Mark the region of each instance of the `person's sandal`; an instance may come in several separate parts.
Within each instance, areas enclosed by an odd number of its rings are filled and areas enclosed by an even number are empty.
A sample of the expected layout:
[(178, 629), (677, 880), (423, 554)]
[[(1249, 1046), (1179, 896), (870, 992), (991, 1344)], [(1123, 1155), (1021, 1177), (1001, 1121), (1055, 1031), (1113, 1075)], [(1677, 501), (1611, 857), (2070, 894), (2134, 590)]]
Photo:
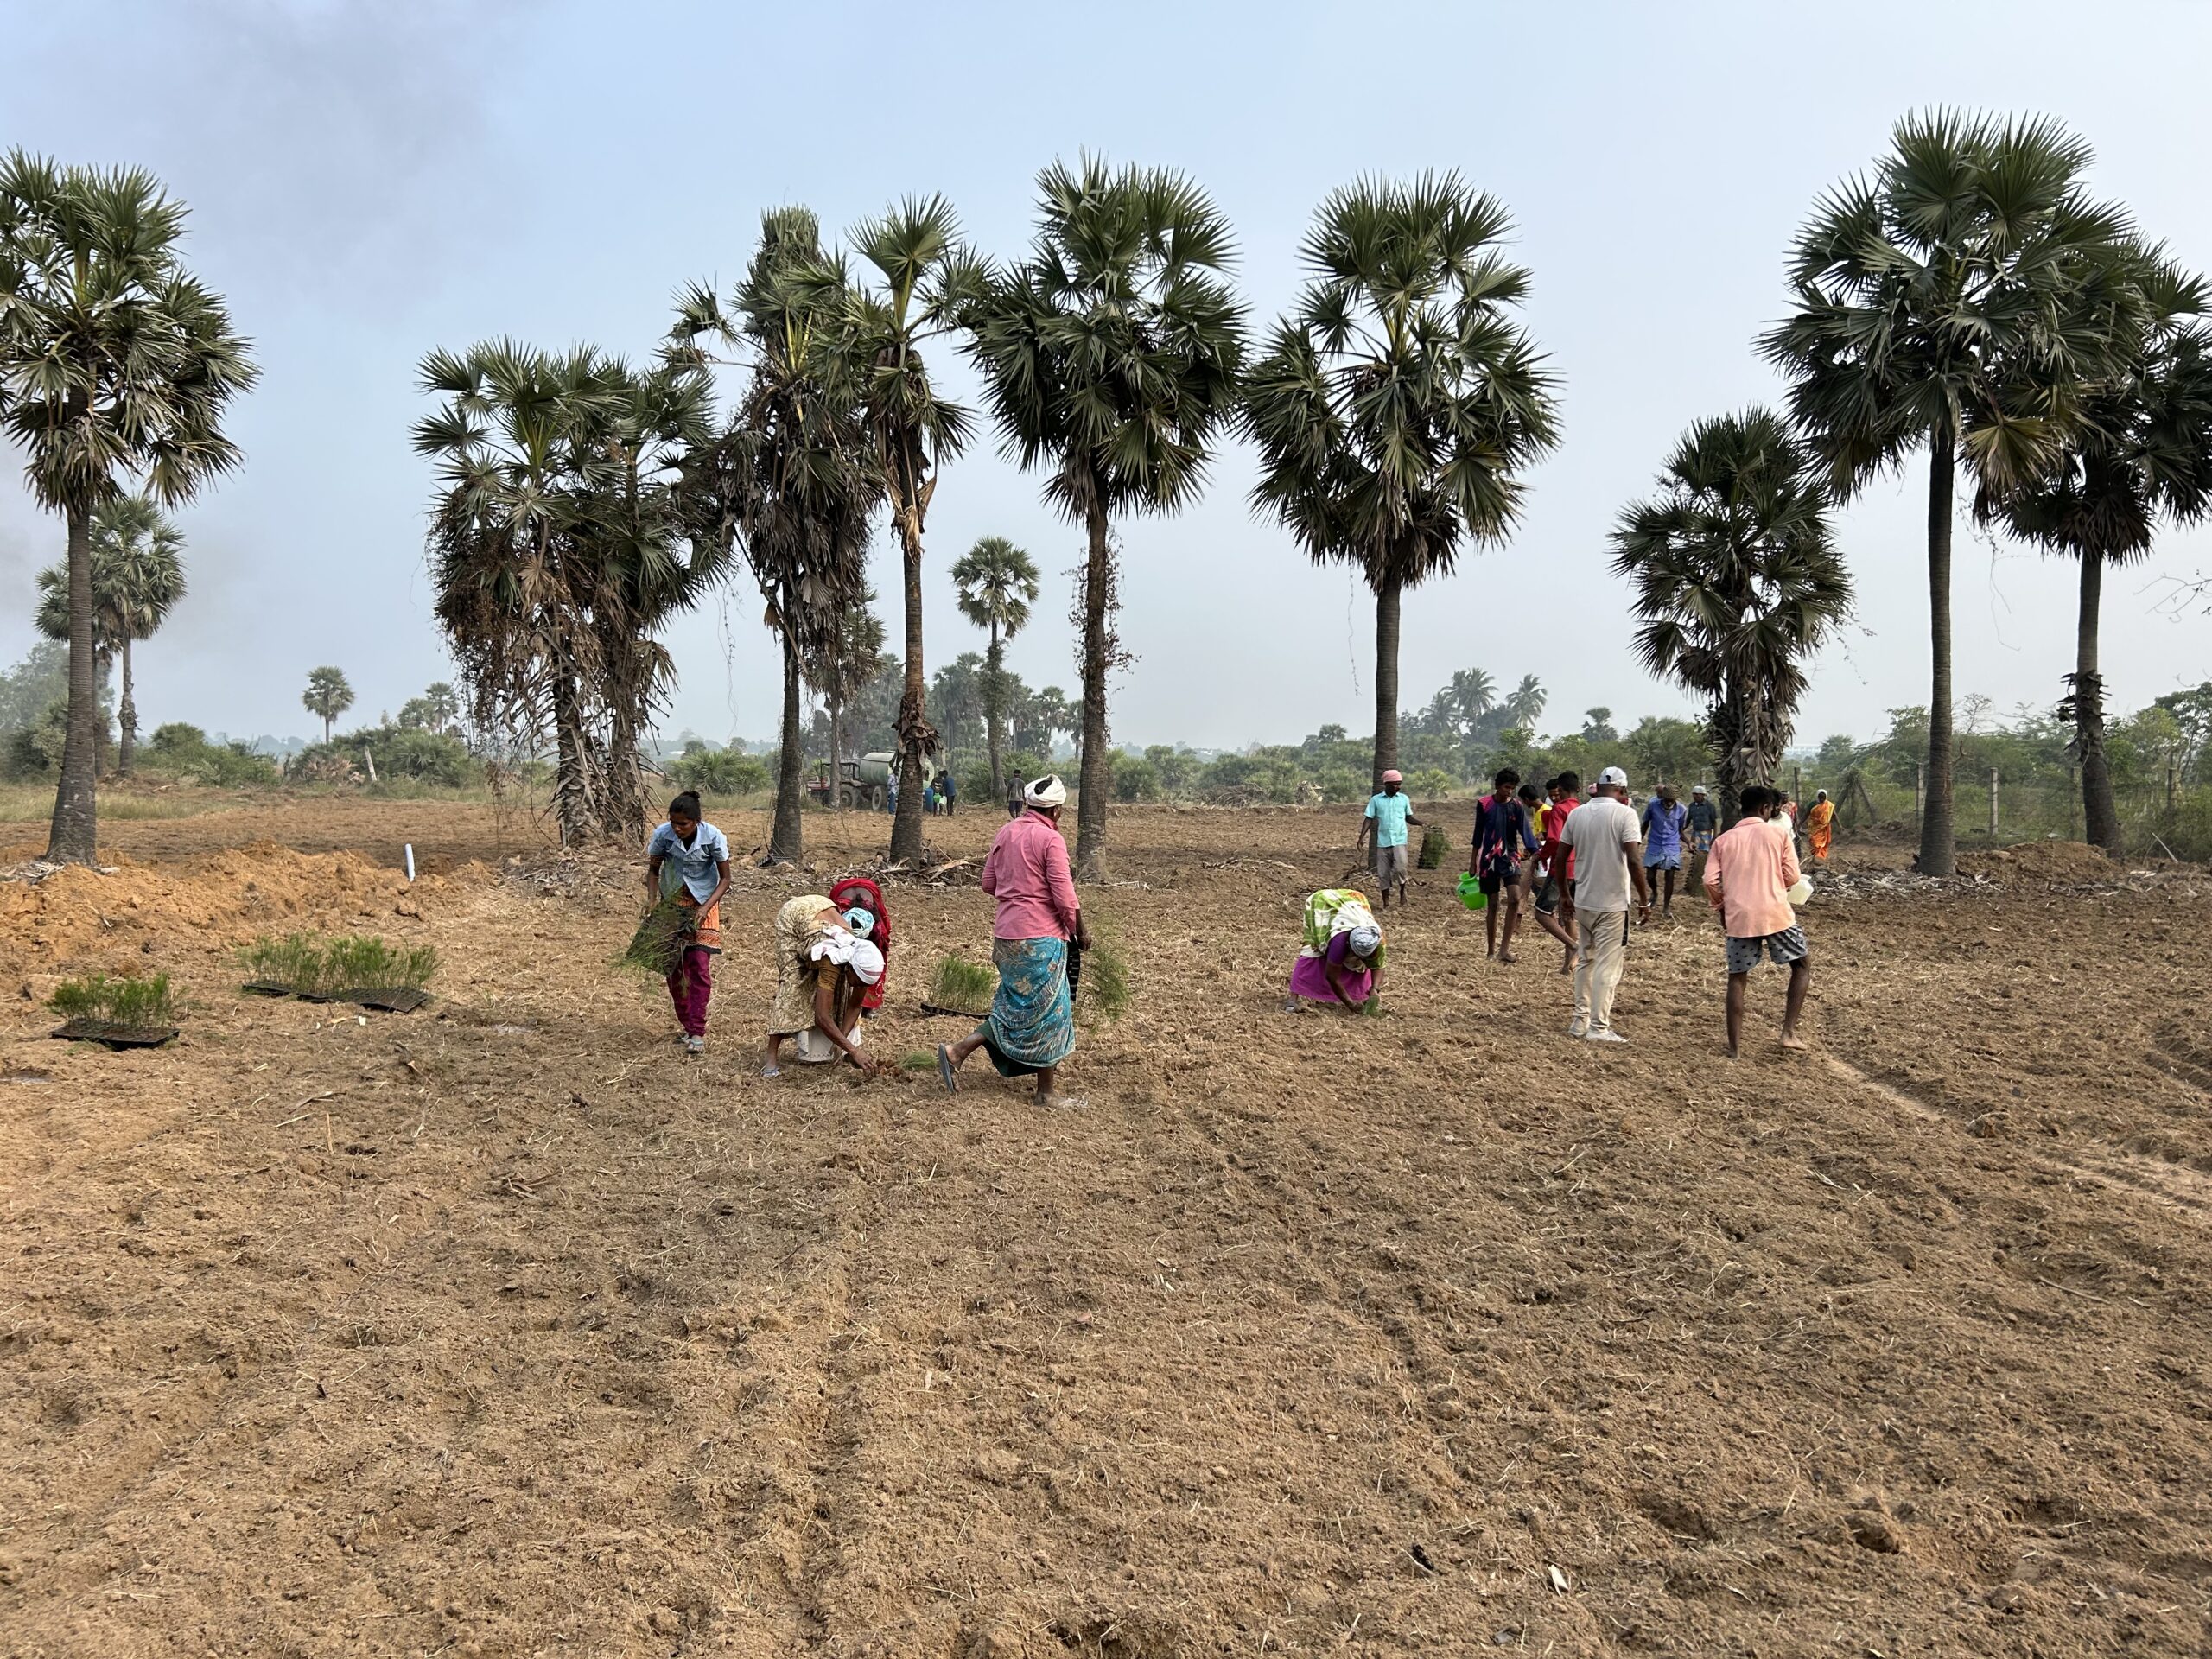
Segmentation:
[(950, 1055), (949, 1045), (941, 1044), (938, 1046), (937, 1056), (938, 1074), (947, 1094), (958, 1093), (958, 1084)]

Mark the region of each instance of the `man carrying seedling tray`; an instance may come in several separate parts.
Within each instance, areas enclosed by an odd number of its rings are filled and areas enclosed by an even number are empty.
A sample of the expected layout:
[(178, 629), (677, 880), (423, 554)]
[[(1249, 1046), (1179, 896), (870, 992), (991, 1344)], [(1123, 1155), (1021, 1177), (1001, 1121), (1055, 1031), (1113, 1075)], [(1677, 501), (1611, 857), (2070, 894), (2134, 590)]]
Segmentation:
[(702, 1054), (711, 984), (711, 957), (720, 950), (719, 903), (729, 880), (729, 852), (726, 837), (716, 827), (701, 821), (701, 803), (696, 792), (685, 791), (670, 802), (668, 820), (655, 830), (648, 847), (647, 893), (653, 910), (646, 920), (650, 928), (671, 904), (677, 912), (675, 936), (666, 942), (673, 958), (665, 979), (683, 1033), (682, 1044), (690, 1053)]

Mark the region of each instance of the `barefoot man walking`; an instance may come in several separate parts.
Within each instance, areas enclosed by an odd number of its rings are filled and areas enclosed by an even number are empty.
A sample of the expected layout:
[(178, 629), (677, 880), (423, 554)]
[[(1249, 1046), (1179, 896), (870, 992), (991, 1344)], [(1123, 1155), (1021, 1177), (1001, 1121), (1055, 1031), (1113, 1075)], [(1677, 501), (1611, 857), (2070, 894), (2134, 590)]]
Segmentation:
[(1801, 876), (1792, 837), (1777, 833), (1775, 821), (1783, 799), (1779, 791), (1754, 785), (1742, 791), (1743, 818), (1713, 842), (1705, 875), (1706, 892), (1725, 923), (1728, 976), (1726, 1006), (1727, 1054), (1736, 1058), (1750, 973), (1758, 967), (1762, 953), (1789, 970), (1781, 1040), (1784, 1049), (1804, 1049), (1797, 1027), (1810, 982), (1809, 947), (1787, 896)]
[(981, 890), (996, 899), (993, 953), (1000, 980), (989, 1014), (969, 1036), (937, 1050), (939, 1075), (948, 1092), (957, 1092), (957, 1070), (978, 1046), (984, 1047), (1001, 1077), (1035, 1076), (1037, 1104), (1056, 1104), (1057, 1068), (1073, 1050), (1075, 1036), (1068, 967), (1070, 942), (1086, 950), (1090, 941), (1070, 873), (1067, 848), (1057, 823), (1067, 791), (1058, 775), (1046, 775), (1027, 786), (1022, 813), (998, 830), (980, 877)]

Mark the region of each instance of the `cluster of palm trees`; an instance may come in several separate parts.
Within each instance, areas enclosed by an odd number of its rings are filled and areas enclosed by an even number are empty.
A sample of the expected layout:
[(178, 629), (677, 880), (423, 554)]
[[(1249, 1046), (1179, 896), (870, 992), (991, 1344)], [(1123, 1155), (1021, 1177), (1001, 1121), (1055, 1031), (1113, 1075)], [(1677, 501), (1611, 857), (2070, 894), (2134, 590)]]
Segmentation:
[[(784, 656), (783, 741), (771, 855), (797, 858), (801, 842), (800, 686), (810, 682), (837, 709), (883, 649), (866, 620), (865, 557), (879, 508), (899, 540), (902, 565), (904, 684), (897, 722), (901, 784), (891, 856), (919, 855), (923, 768), (938, 740), (926, 709), (921, 579), (929, 511), (944, 468), (976, 439), (979, 414), (947, 398), (932, 374), (945, 351), (963, 350), (978, 372), (1000, 443), (1085, 536), (1077, 600), (1083, 677), (1077, 868), (1089, 877), (1103, 873), (1110, 791), (1107, 685), (1125, 658), (1116, 632), (1118, 537), (1130, 517), (1174, 512), (1198, 499), (1220, 444), (1241, 429), (1260, 443), (1264, 465), (1254, 505), (1290, 526), (1311, 556), (1358, 567), (1378, 596), (1376, 772), (1396, 760), (1397, 610), (1404, 588), (1449, 570), (1463, 545), (1502, 537), (1518, 513), (1521, 470), (1556, 441), (1553, 384), (1515, 316), (1529, 278), (1498, 251), (1510, 226), (1500, 205), (1451, 175), (1352, 186), (1325, 203), (1306, 246), (1312, 282), (1257, 363), (1249, 363), (1246, 310), (1229, 276), (1235, 253), (1228, 221), (1205, 192), (1178, 172), (1084, 159), (1040, 174), (1034, 238), (1022, 257), (993, 263), (969, 248), (942, 198), (906, 202), (830, 248), (804, 207), (771, 211), (747, 273), (727, 297), (702, 284), (685, 292), (663, 355), (664, 373), (702, 377), (727, 365), (744, 373), (732, 410), (668, 456), (672, 518), (696, 549), (688, 568), (710, 581), (734, 554), (753, 571)], [(1034, 563), (1001, 538), (984, 538), (953, 570), (963, 613), (989, 632), (986, 703), (995, 791), (1003, 785), (1003, 651), (1039, 593)], [(549, 481), (522, 491), (492, 524), (502, 542), (474, 569), (441, 557), (442, 613), (466, 665), (524, 614), (473, 596), (505, 581), (525, 607), (559, 582), (517, 581), (507, 517), (556, 493)], [(493, 702), (518, 707), (592, 608), (582, 601), (554, 626), (530, 626), (528, 673), (463, 671)], [(454, 475), (440, 497), (442, 526), (462, 490)], [(483, 513), (461, 515), (480, 539)]]
[(414, 429), (416, 448), (438, 462), (429, 543), (436, 606), (475, 724), (484, 733), (531, 741), (550, 733), (556, 754), (555, 809), (563, 842), (642, 834), (649, 808), (639, 749), (652, 715), (673, 680), (672, 662), (655, 636), (670, 617), (697, 603), (721, 575), (728, 544), (687, 523), (683, 475), (710, 443), (711, 386), (692, 366), (664, 362), (641, 370), (586, 346), (556, 354), (503, 340), (424, 358), (420, 384), (441, 402)]
[[(1110, 793), (1107, 687), (1118, 665), (1116, 563), (1129, 519), (1192, 503), (1222, 443), (1241, 434), (1258, 449), (1254, 512), (1288, 530), (1307, 556), (1357, 569), (1376, 598), (1375, 772), (1398, 760), (1398, 632), (1404, 593), (1513, 530), (1531, 466), (1558, 443), (1557, 384), (1521, 320), (1530, 275), (1506, 256), (1509, 214), (1454, 174), (1358, 181), (1324, 201), (1301, 247), (1306, 287), (1256, 340), (1234, 282), (1231, 227), (1209, 195), (1179, 172), (1084, 159), (1039, 174), (1033, 239), (1017, 258), (984, 258), (941, 197), (905, 202), (830, 245), (804, 207), (774, 209), (735, 289), (690, 288), (655, 360), (641, 368), (588, 346), (554, 354), (504, 340), (425, 358), (421, 384), (439, 403), (414, 435), (438, 467), (429, 545), (439, 613), (478, 728), (553, 742), (563, 836), (635, 835), (647, 811), (638, 742), (671, 679), (658, 630), (744, 564), (761, 590), (784, 659), (783, 744), (772, 851), (799, 856), (802, 684), (840, 708), (885, 655), (864, 565), (879, 512), (899, 540), (903, 616), (895, 859), (920, 855), (922, 779), (938, 737), (926, 709), (921, 578), (931, 506), (944, 474), (988, 424), (1082, 533), (1079, 872), (1103, 872)], [(2088, 148), (2051, 123), (1932, 113), (1904, 120), (1878, 166), (1820, 200), (1790, 257), (1795, 308), (1759, 344), (1791, 382), (1787, 414), (1756, 409), (1693, 426), (1662, 472), (1659, 496), (1627, 509), (1612, 538), (1617, 568), (1635, 588), (1644, 661), (1703, 696), (1727, 795), (1778, 764), (1811, 652), (1849, 613), (1852, 588), (1827, 525), (1833, 506), (1927, 447), (1932, 682), (1922, 868), (1952, 868), (1949, 543), (1961, 466), (1976, 516), (2081, 563), (2081, 630), (2068, 696), (2094, 840), (2116, 843), (2095, 635), (2102, 571), (2212, 505), (2212, 372), (2202, 284), (2082, 184)], [(178, 259), (183, 213), (145, 173), (62, 168), (16, 152), (0, 168), (0, 423), (25, 452), (33, 492), (67, 524), (69, 553), (48, 599), (71, 643), (71, 713), (49, 855), (93, 855), (97, 677), (105, 652), (125, 658), (125, 752), (131, 739), (127, 651), (175, 597), (150, 575), (165, 543), (158, 517), (237, 462), (220, 416), (256, 372), (221, 303)], [(954, 570), (963, 612), (990, 633), (989, 684), (1039, 591), (1027, 555), (987, 537)], [(136, 512), (130, 591), (99, 582), (104, 521)], [(979, 374), (983, 409), (951, 401), (938, 378), (955, 351)], [(1476, 689), (1436, 717), (1461, 726), (1497, 717), (1496, 690)], [(994, 782), (1002, 784), (1002, 709), (987, 690)], [(727, 410), (716, 399), (723, 369), (742, 375)]]
[(1789, 257), (1794, 311), (1761, 337), (1760, 350), (1791, 382), (1787, 416), (1760, 408), (1697, 423), (1662, 471), (1661, 496), (1627, 508), (1613, 537), (1617, 570), (1634, 585), (1644, 661), (1709, 700), (1713, 742), (1728, 805), (1743, 784), (1771, 777), (1788, 741), (1807, 655), (1850, 613), (1852, 586), (1828, 528), (1830, 510), (1925, 448), (1932, 679), (1919, 868), (1933, 874), (1954, 870), (1951, 549), (1961, 468), (1971, 483), (1974, 515), (2081, 563), (2077, 657), (2062, 711), (2073, 721), (2090, 840), (2116, 850), (2120, 833), (2106, 758), (2097, 632), (2102, 568), (2146, 553), (2160, 524), (2196, 520), (2212, 505), (2212, 378), (2202, 285), (2141, 236), (2126, 211), (2086, 191), (2089, 146), (2047, 118), (1999, 120), (1939, 111), (1904, 118), (1876, 167), (1821, 198)]

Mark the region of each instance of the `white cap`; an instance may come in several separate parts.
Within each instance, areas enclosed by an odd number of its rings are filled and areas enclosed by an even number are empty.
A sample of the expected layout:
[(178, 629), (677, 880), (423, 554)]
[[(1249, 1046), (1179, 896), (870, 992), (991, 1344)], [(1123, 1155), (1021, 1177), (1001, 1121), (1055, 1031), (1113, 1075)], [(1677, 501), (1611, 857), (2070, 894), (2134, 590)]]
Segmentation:
[(1040, 806), (1059, 806), (1066, 800), (1066, 788), (1057, 773), (1048, 774), (1032, 782), (1024, 791), (1024, 799), (1028, 804)]
[(1599, 780), (1600, 786), (1608, 787), (1618, 786), (1624, 788), (1629, 785), (1629, 778), (1624, 770), (1618, 766), (1608, 766), (1601, 772)]
[(856, 977), (865, 984), (873, 985), (880, 982), (884, 973), (885, 961), (881, 950), (871, 942), (861, 941), (853, 950), (848, 964)]

